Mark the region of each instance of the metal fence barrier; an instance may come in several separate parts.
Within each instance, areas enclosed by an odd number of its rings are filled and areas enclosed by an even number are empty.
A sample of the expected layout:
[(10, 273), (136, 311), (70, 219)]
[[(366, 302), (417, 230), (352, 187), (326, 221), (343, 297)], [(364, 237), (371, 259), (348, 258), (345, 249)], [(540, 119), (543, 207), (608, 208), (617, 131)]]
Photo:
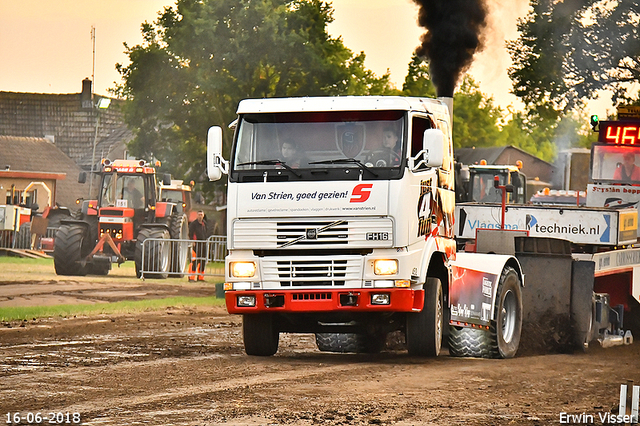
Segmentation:
[(142, 245), (140, 278), (190, 277), (203, 279), (207, 277), (224, 277), (224, 259), (227, 253), (227, 245), (226, 236), (214, 235), (205, 240), (195, 240), (147, 238), (143, 241)]
[(59, 228), (57, 227), (48, 227), (45, 235), (41, 237), (36, 238), (34, 242), (32, 234), (24, 232), (7, 230), (5, 231), (0, 231), (0, 248), (29, 249), (40, 250), (42, 249), (41, 242), (41, 238), (49, 238), (54, 239), (56, 233)]

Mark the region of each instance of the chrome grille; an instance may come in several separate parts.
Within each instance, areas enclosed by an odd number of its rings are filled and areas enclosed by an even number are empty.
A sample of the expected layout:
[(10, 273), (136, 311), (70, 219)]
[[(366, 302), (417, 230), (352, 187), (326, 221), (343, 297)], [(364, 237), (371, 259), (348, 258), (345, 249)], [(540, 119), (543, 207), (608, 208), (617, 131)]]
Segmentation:
[(346, 220), (337, 218), (320, 220), (309, 219), (299, 221), (246, 219), (234, 221), (232, 225), (232, 238), (231, 249), (271, 250), (275, 249), (326, 248), (330, 249), (343, 248), (388, 248), (393, 246), (393, 224), (391, 218), (350, 218)]
[(330, 258), (297, 257), (293, 258), (286, 257), (266, 258), (261, 259), (264, 287), (272, 289), (286, 287), (332, 287), (336, 286), (345, 287), (361, 287), (362, 258), (358, 256), (334, 256)]
[(313, 281), (313, 285), (344, 285), (344, 279), (346, 275), (347, 260), (335, 261), (331, 260), (310, 262), (293, 260), (287, 261), (277, 261), (278, 275), (282, 286), (290, 286), (298, 284), (298, 280)]

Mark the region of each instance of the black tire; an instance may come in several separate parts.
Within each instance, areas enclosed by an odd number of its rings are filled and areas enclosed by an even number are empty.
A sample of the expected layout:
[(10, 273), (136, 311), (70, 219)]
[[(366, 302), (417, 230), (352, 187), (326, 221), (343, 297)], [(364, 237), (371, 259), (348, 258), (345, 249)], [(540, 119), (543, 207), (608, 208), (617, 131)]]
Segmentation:
[[(139, 231), (135, 249), (134, 257), (137, 277), (139, 278), (143, 276), (142, 270), (146, 271), (143, 278), (148, 278), (167, 279), (170, 260), (170, 243), (158, 240), (168, 240), (170, 236), (168, 229), (157, 227), (152, 228), (143, 228)], [(146, 244), (143, 242), (149, 238), (159, 241), (151, 241)], [(143, 246), (145, 251), (144, 256), (144, 261), (145, 265), (143, 265)]]
[(425, 301), (423, 310), (418, 313), (407, 313), (406, 334), (407, 346), (409, 354), (413, 356), (438, 356), (441, 349), (444, 324), (444, 302), (441, 281), (437, 278), (428, 277), (424, 286)]
[(455, 356), (490, 358), (511, 358), (515, 356), (519, 346), (522, 324), (522, 308), (521, 281), (519, 276), (513, 268), (507, 266), (503, 269), (498, 286), (494, 314), (494, 318), (491, 322), (488, 330), (481, 330), (473, 328), (450, 326), (449, 349), (450, 355)]
[(185, 240), (188, 240), (188, 220), (186, 214), (175, 214), (171, 216), (170, 223), (170, 234), (172, 239), (184, 240), (184, 242), (180, 241), (173, 241), (171, 247), (171, 261), (170, 268), (171, 276), (175, 277), (182, 278), (188, 266), (190, 251), (190, 244)]
[(270, 314), (245, 314), (243, 317), (243, 338), (246, 355), (261, 356), (272, 356), (277, 352), (279, 343), (279, 332), (275, 325), (273, 316)]
[(70, 275), (83, 276), (88, 273), (88, 266), (81, 263), (91, 250), (87, 227), (79, 224), (67, 224), (61, 226), (56, 233), (53, 254), (56, 274), (68, 276)]
[(20, 249), (31, 249), (31, 222), (28, 222), (21, 225), (18, 232), (16, 236), (16, 243), (15, 248)]
[(343, 353), (378, 353), (384, 348), (386, 341), (386, 333), (377, 335), (373, 335), (350, 333), (316, 333), (315, 335), (317, 348), (321, 351)]
[(101, 276), (107, 275), (111, 269), (111, 265), (110, 261), (109, 263), (103, 261), (101, 262), (97, 262), (91, 263), (87, 265), (88, 271), (87, 269), (87, 274), (92, 275), (103, 275)]

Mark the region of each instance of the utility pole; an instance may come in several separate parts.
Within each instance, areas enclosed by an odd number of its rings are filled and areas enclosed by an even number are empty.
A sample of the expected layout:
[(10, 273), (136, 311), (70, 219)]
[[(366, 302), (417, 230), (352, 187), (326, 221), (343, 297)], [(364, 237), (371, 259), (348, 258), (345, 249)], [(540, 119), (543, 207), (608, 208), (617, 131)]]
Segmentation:
[(92, 61), (92, 89), (91, 94), (93, 95), (95, 88), (95, 64), (96, 48), (95, 50), (96, 42), (96, 31), (95, 26), (91, 25), (91, 34), (93, 50)]

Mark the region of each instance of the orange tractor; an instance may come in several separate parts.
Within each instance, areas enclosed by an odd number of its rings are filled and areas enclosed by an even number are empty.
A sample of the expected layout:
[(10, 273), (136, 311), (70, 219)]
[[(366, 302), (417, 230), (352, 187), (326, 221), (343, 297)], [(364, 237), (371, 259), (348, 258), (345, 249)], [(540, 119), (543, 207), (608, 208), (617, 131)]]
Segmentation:
[[(127, 260), (135, 260), (137, 277), (165, 278), (169, 275), (180, 276), (184, 273), (188, 263), (189, 247), (185, 241), (188, 237), (188, 219), (184, 209), (173, 201), (159, 201), (159, 189), (155, 168), (143, 160), (103, 160), (101, 169), (98, 173), (101, 177), (97, 199), (83, 201), (80, 216), (75, 219), (63, 220), (55, 238), (54, 257), (55, 270), (58, 275), (84, 275), (88, 274), (107, 275), (113, 262), (121, 263)], [(172, 178), (167, 173), (163, 178), (164, 183), (169, 184)], [(86, 173), (80, 173), (79, 182), (86, 182)]]

